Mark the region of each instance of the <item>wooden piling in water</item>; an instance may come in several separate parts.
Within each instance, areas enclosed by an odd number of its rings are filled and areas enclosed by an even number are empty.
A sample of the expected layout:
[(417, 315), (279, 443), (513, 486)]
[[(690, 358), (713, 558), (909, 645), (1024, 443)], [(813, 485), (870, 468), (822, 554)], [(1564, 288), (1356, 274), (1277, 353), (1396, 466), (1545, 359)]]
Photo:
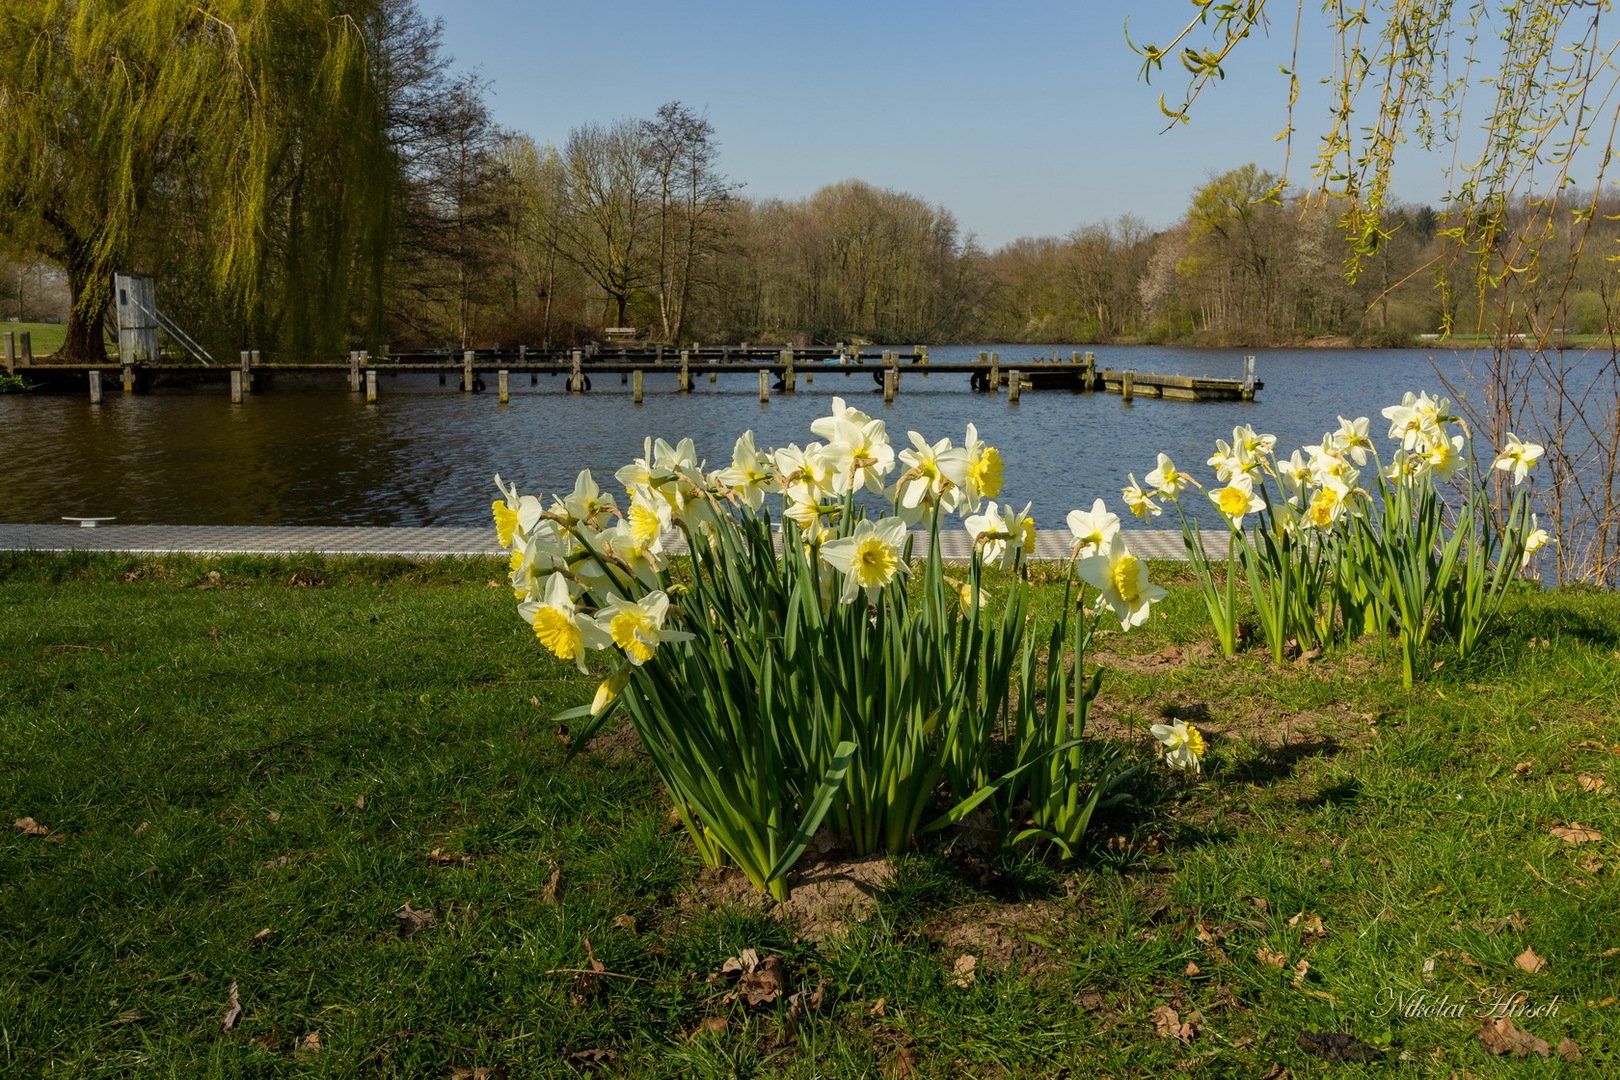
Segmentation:
[[(350, 392), (357, 393), (361, 391), (361, 377), (359, 359), (359, 351), (351, 350), (349, 354), (349, 364), (348, 379)], [(443, 385), (443, 378), (442, 374), (439, 382)]]
[(883, 376), (883, 399), (885, 404), (893, 404), (897, 387), (897, 369), (891, 366), (884, 369)]
[(691, 392), (691, 380), (689, 364), (689, 350), (680, 350), (680, 368), (678, 386), (680, 392)]
[(790, 348), (780, 350), (779, 359), (783, 366), (783, 374), (782, 379), (784, 392), (795, 392), (796, 373), (794, 366), (794, 351)]
[(1084, 355), (1082, 364), (1081, 383), (1082, 390), (1087, 393), (1094, 392), (1097, 388), (1097, 380), (1095, 366), (1095, 358), (1093, 353), (1088, 351)]
[(509, 403), (509, 370), (502, 369), (497, 372), (498, 378), (498, 403), (504, 405)]
[(568, 384), (568, 388), (571, 393), (577, 394), (583, 392), (583, 383), (584, 377), (582, 369), (583, 356), (581, 350), (572, 350), (571, 359), (571, 369)]
[(1008, 404), (1016, 403), (1020, 400), (1022, 385), (1022, 372), (1018, 370), (1010, 370), (1008, 381)]
[(1256, 356), (1247, 354), (1244, 361), (1244, 371), (1240, 395), (1241, 400), (1252, 401), (1255, 395), (1255, 370)]
[(24, 331), (19, 333), (19, 364), (26, 366), (33, 364), (33, 357), (31, 341), (31, 332)]
[(135, 372), (133, 366), (129, 365), (125, 365), (121, 370), (122, 392), (126, 394), (133, 394), (135, 390)]
[(90, 403), (98, 406), (102, 401), (102, 383), (100, 370), (94, 368), (88, 372), (88, 383)]
[(992, 393), (999, 393), (1001, 380), (1000, 371), (999, 352), (990, 352), (990, 364), (989, 385)]
[(243, 399), (243, 375), (241, 369), (232, 369), (229, 374), (230, 390), (230, 400), (232, 404), (241, 404)]
[(462, 392), (471, 393), (475, 387), (473, 366), (475, 354), (473, 350), (464, 350), (463, 355), (463, 369)]
[(366, 403), (375, 405), (378, 395), (378, 389), (377, 370), (368, 368), (365, 374), (365, 383)]
[(1121, 386), (1121, 393), (1123, 402), (1131, 402), (1133, 398), (1134, 381), (1135, 373), (1134, 369), (1128, 369), (1122, 373)]
[(633, 402), (638, 405), (642, 404), (643, 398), (643, 384), (644, 372), (638, 368), (632, 375), (632, 392)]
[(764, 370), (758, 372), (759, 386), (759, 400), (763, 403), (768, 402), (770, 389), (769, 372)]

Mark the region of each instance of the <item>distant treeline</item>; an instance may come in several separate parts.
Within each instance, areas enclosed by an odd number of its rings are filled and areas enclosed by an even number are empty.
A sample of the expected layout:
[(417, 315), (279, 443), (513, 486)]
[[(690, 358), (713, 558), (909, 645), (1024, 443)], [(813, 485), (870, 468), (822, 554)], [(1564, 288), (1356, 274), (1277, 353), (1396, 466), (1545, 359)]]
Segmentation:
[(48, 262), (64, 272), (76, 311), (66, 347), (81, 354), (98, 350), (115, 268), (155, 274), (160, 306), (218, 354), (246, 346), (287, 354), (522, 343), (549, 347), (599, 339), (606, 327), (634, 327), (644, 339), (672, 342), (1158, 342), (1271, 345), (1326, 339), (1393, 345), (1442, 330), (1603, 332), (1608, 326), (1617, 205), (1550, 216), (1528, 200), (1503, 218), (1503, 242), (1518, 220), (1543, 232), (1533, 273), (1448, 241), (1465, 211), (1446, 207), (1390, 207), (1351, 275), (1336, 208), (1302, 199), (1252, 164), (1216, 176), (1194, 194), (1177, 225), (1158, 232), (1132, 217), (984, 251), (944, 207), (853, 179), (799, 201), (749, 198), (721, 166), (719, 136), (704, 116), (675, 101), (648, 118), (581, 124), (559, 148), (495, 126), (479, 79), (452, 73), (439, 28), (406, 0), (295, 0), (273, 20), (248, 0), (179, 6), (164, 26), (133, 26), (116, 9), (44, 0), (0, 12), (5, 39), (33, 43), (0, 57), (0, 99), (8, 110), (0, 157), (33, 164), (0, 177), (0, 255), (23, 267)]

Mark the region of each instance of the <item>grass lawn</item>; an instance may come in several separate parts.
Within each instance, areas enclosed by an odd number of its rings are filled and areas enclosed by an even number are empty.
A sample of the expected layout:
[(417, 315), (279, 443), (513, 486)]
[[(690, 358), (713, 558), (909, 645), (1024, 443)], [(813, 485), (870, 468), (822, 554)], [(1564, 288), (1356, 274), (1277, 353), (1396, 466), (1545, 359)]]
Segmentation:
[[(845, 892), (850, 908), (790, 902), (787, 918), (695, 859), (633, 738), (616, 732), (567, 765), (550, 715), (589, 698), (595, 682), (547, 658), (514, 614), (499, 563), (0, 556), (0, 1074), (536, 1076), (1116, 1076), (1613, 1075), (1620, 1070), (1620, 721), (1620, 596), (1582, 591), (1517, 594), (1491, 646), (1469, 664), (1445, 663), (1411, 693), (1375, 646), (1277, 668), (1257, 649), (1228, 662), (1211, 653), (1196, 593), (1178, 586), (1145, 630), (1100, 638), (1107, 675), (1094, 729), (1149, 755), (1146, 725), (1172, 715), (1197, 721), (1211, 741), (1205, 777), (1168, 783), (1095, 826), (1092, 845), (1072, 864), (973, 851), (964, 838), (902, 855)], [(1513, 1001), (1518, 1014), (1488, 1028), (1484, 1002)], [(779, 958), (739, 983), (723, 965)]]
[[(24, 332), (30, 333), (32, 352), (35, 358), (42, 358), (59, 350), (65, 340), (66, 328), (65, 324), (55, 323), (34, 323), (7, 321), (0, 321), (0, 333), (11, 332), (19, 335)], [(20, 342), (17, 346), (20, 356)]]

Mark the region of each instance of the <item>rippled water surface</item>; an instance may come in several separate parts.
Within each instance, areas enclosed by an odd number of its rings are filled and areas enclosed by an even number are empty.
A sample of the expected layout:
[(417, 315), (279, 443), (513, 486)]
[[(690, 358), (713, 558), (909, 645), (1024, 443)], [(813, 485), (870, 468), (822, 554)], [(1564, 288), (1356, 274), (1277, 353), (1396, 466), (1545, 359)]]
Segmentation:
[[(1027, 391), (1018, 403), (969, 391), (967, 374), (923, 374), (907, 366), (896, 402), (885, 407), (869, 375), (813, 364), (814, 383), (761, 404), (755, 374), (697, 376), (693, 393), (677, 394), (675, 373), (648, 375), (641, 407), (614, 375), (598, 374), (588, 395), (567, 395), (562, 377), (513, 375), (511, 404), (501, 407), (492, 392), (466, 395), (432, 375), (382, 375), (376, 406), (348, 392), (342, 375), (280, 376), (268, 390), (232, 407), (222, 384), (124, 397), (113, 382), (102, 406), (92, 407), (84, 394), (0, 395), (0, 522), (50, 522), (66, 515), (116, 516), (120, 523), (229, 524), (469, 525), (486, 523), (496, 471), (531, 491), (567, 490), (580, 468), (591, 468), (609, 485), (612, 471), (640, 453), (645, 436), (692, 437), (712, 468), (726, 462), (737, 434), (751, 427), (760, 447), (810, 440), (809, 423), (838, 395), (886, 422), (893, 442), (905, 446), (907, 430), (958, 440), (970, 420), (1007, 461), (1004, 499), (1033, 502), (1041, 527), (1060, 527), (1067, 510), (1101, 495), (1115, 508), (1128, 471), (1144, 477), (1161, 449), (1201, 476), (1214, 440), (1243, 422), (1278, 435), (1282, 449), (1317, 440), (1343, 416), (1372, 415), (1410, 389), (1441, 391), (1439, 373), (1459, 378), (1466, 356), (1416, 350), (1270, 350), (1257, 353), (1262, 388), (1255, 403), (1193, 403), (1052, 391)], [(1153, 372), (1240, 377), (1244, 351), (1182, 350), (1146, 346), (1096, 348), (1098, 366)], [(1004, 367), (1081, 347), (998, 346)], [(975, 360), (980, 346), (930, 348), (935, 360)]]

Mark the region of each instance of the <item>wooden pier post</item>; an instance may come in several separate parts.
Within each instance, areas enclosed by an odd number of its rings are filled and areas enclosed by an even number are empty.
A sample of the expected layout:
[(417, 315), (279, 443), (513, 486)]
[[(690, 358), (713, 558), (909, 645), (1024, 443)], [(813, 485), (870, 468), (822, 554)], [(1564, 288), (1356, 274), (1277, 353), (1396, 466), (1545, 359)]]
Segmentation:
[(18, 360), (20, 365), (27, 366), (33, 364), (33, 357), (31, 341), (31, 331), (22, 331), (18, 336), (19, 350), (20, 354)]
[(582, 393), (584, 378), (582, 367), (583, 355), (581, 350), (575, 349), (571, 355), (571, 369), (568, 384), (569, 391), (575, 394)]
[(504, 405), (509, 403), (509, 374), (508, 370), (503, 369), (498, 371), (498, 403)]
[(989, 380), (990, 392), (999, 394), (1001, 383), (999, 352), (991, 352), (989, 361), (990, 365)]
[(15, 331), (6, 331), (0, 336), (3, 340), (3, 349), (5, 369), (8, 374), (14, 374), (16, 365)]
[(794, 351), (790, 348), (782, 349), (779, 355), (780, 361), (783, 365), (782, 379), (784, 392), (795, 392), (796, 373), (794, 367)]
[(527, 364), (527, 345), (518, 345), (518, 358), (520, 367)]
[(1134, 381), (1135, 373), (1134, 369), (1127, 369), (1122, 373), (1121, 388), (1122, 401), (1127, 402), (1131, 402), (1133, 398)]
[[(260, 366), (260, 350), (250, 350), (248, 367), (244, 372), (244, 391), (250, 394), (254, 392), (254, 379), (253, 370)], [(369, 356), (363, 352), (362, 356)]]
[[(361, 378), (359, 360), (359, 351), (351, 350), (349, 354), (349, 368), (348, 377), (350, 393), (358, 393), (361, 389)], [(441, 375), (441, 386), (444, 379)]]
[(135, 390), (135, 372), (133, 366), (129, 365), (125, 365), (122, 369), (121, 373), (122, 381), (122, 392), (126, 394), (133, 394)]
[(1018, 370), (1010, 370), (1008, 380), (1008, 404), (1017, 403), (1020, 399), (1022, 384), (1022, 372)]
[(368, 368), (365, 373), (365, 385), (366, 403), (375, 405), (378, 395), (378, 385), (377, 370)]
[(885, 368), (883, 374), (883, 399), (885, 404), (893, 404), (897, 388), (897, 369), (891, 366)]
[(770, 373), (766, 370), (762, 370), (758, 372), (759, 386), (759, 399), (761, 403), (765, 403), (769, 401), (770, 379)]
[(1240, 395), (1241, 400), (1252, 401), (1255, 395), (1255, 370), (1256, 356), (1246, 354), (1244, 362), (1244, 372)]
[(633, 402), (639, 406), (643, 400), (643, 385), (644, 373), (641, 369), (637, 369), (632, 374), (632, 390)]
[(813, 369), (807, 369), (805, 373), (807, 385), (813, 385), (813, 381), (814, 373)]
[(91, 405), (99, 405), (102, 401), (102, 391), (101, 372), (97, 369), (91, 369), (88, 374), (89, 397)]
[(1093, 353), (1088, 351), (1083, 355), (1081, 379), (1083, 392), (1092, 393), (1096, 388), (1095, 358)]
[(689, 363), (689, 350), (680, 350), (680, 369), (678, 387), (680, 392), (691, 392), (691, 381)]
[(717, 371), (711, 370), (709, 373), (709, 381), (712, 385), (717, 383)]
[[(243, 399), (243, 375), (241, 369), (232, 369), (229, 376), (230, 386), (230, 400), (232, 404), (241, 404)], [(96, 392), (99, 394), (99, 384)]]
[(474, 356), (474, 350), (465, 350), (463, 354), (463, 369), (462, 392), (471, 393), (475, 387), (473, 370)]
[(661, 344), (656, 347), (656, 352), (655, 363), (660, 364), (664, 363), (664, 346)]

